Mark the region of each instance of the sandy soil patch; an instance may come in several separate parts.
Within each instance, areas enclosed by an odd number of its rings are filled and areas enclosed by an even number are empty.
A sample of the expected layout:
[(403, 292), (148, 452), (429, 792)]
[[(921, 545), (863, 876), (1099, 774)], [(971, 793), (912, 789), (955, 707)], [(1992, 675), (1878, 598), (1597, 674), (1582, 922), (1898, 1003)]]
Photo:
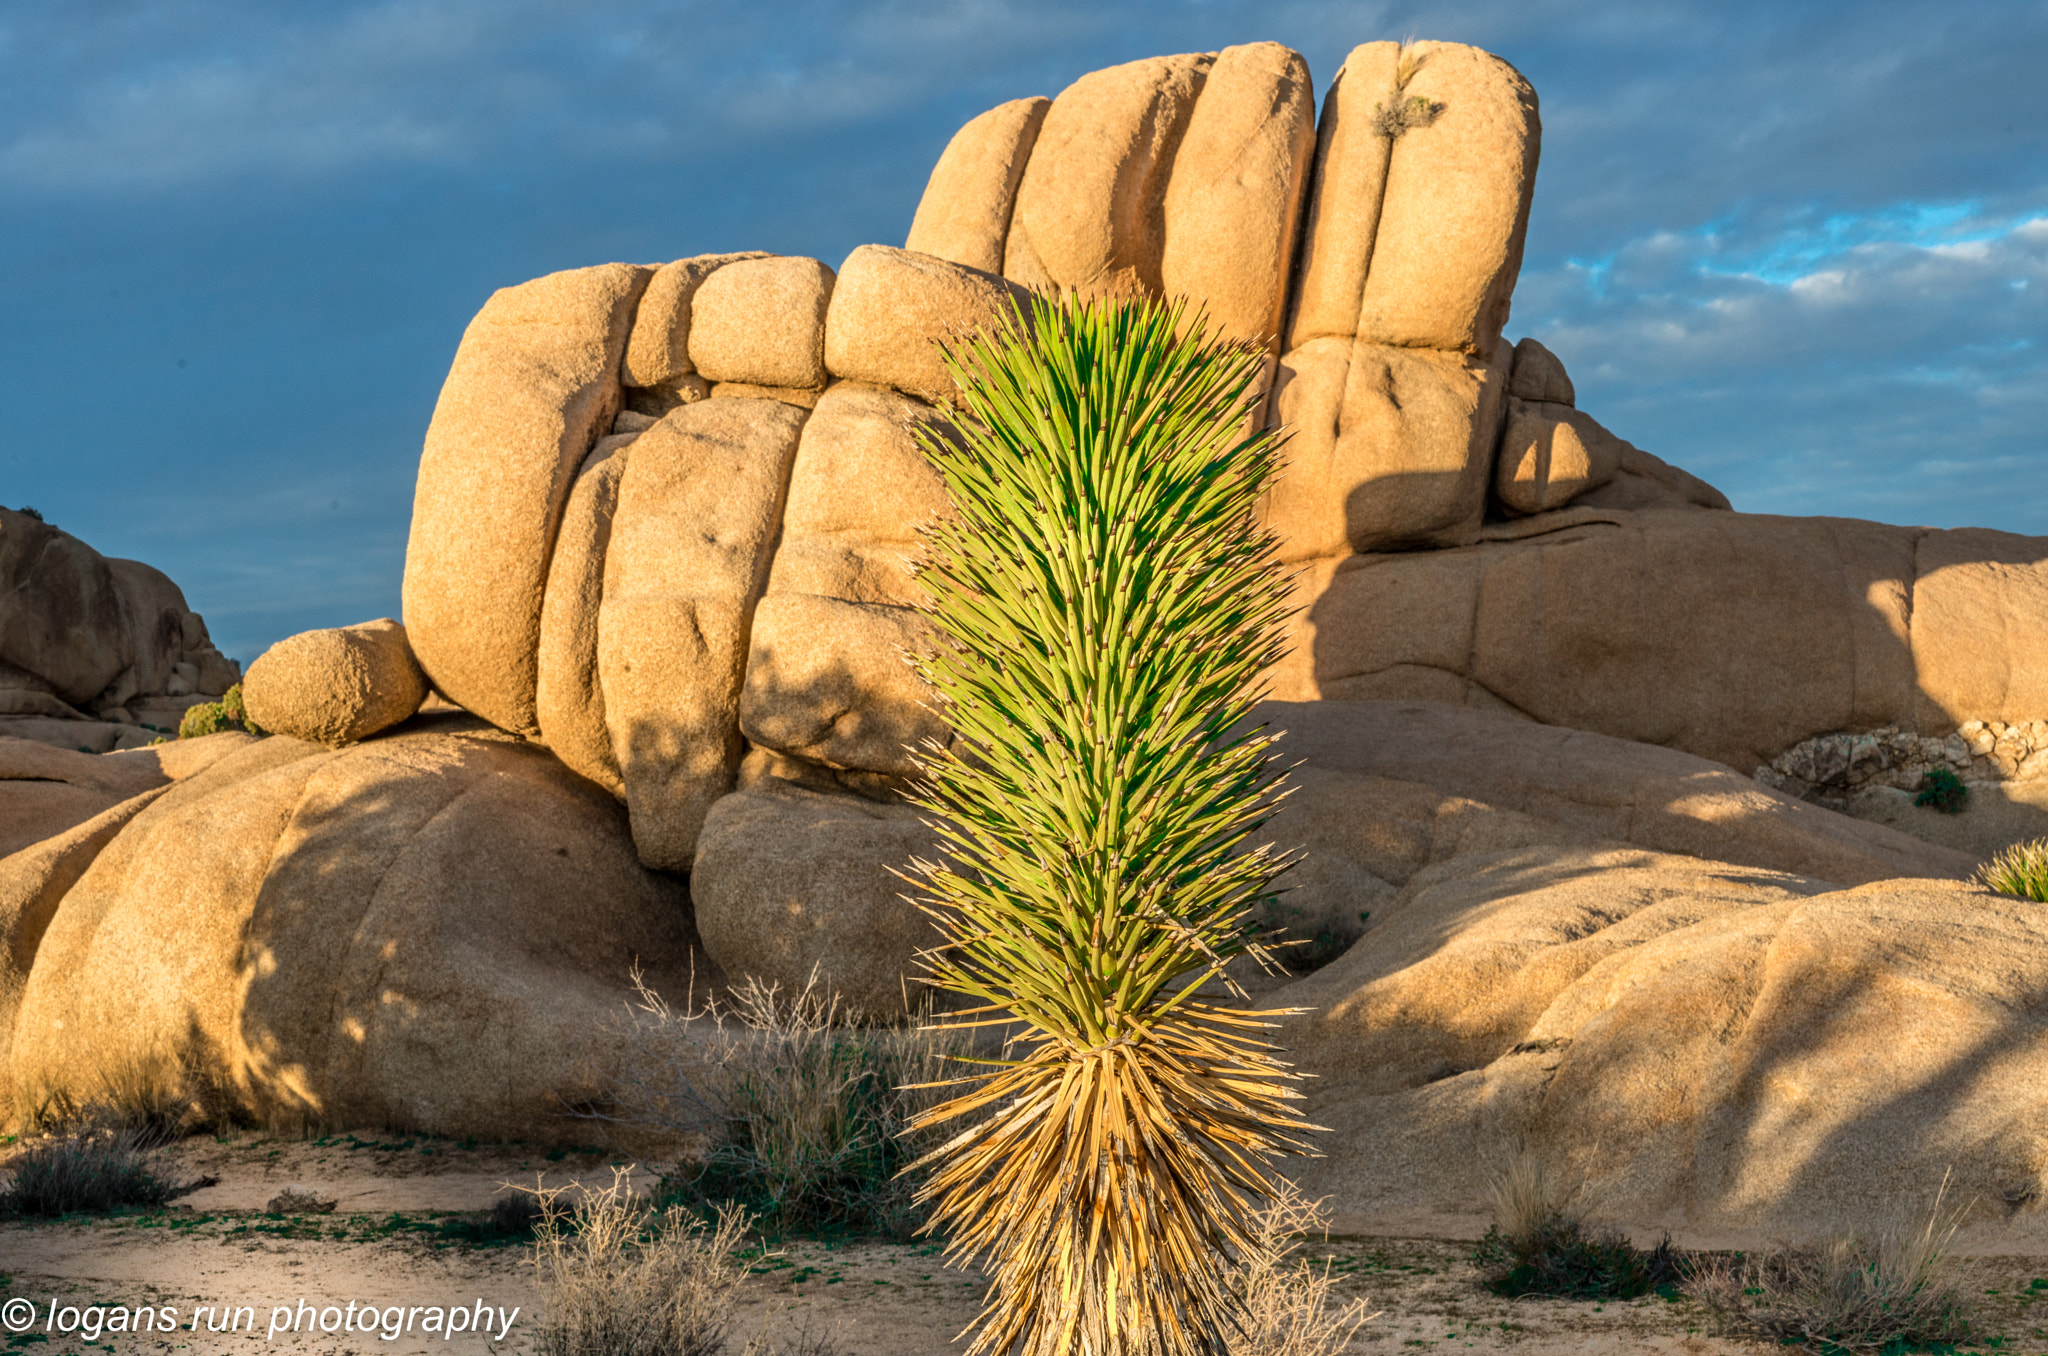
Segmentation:
[[(369, 1135), (306, 1140), (244, 1136), (188, 1140), (167, 1154), (173, 1175), (222, 1179), (169, 1212), (109, 1219), (0, 1224), (0, 1300), (27, 1300), (37, 1313), (30, 1332), (0, 1335), (0, 1352), (66, 1353), (275, 1352), (312, 1356), (346, 1353), (531, 1351), (539, 1297), (522, 1246), (477, 1244), (459, 1232), (507, 1181), (609, 1181), (614, 1155)], [(1501, 1299), (1480, 1288), (1465, 1239), (1360, 1233), (1336, 1237), (1310, 1250), (1337, 1272), (1341, 1297), (1365, 1296), (1380, 1313), (1353, 1341), (1356, 1353), (1514, 1353), (1518, 1356), (1755, 1356), (1785, 1349), (1717, 1335), (1698, 1304), (1657, 1298), (1606, 1304)], [(948, 1356), (978, 1309), (981, 1278), (941, 1267), (935, 1244), (791, 1239), (754, 1265), (735, 1330), (740, 1339), (761, 1332), (783, 1343), (800, 1331), (830, 1338), (839, 1356)], [(2048, 1263), (2037, 1258), (1978, 1258), (1987, 1341), (1975, 1350), (2048, 1354)], [(103, 1333), (97, 1343), (57, 1332), (48, 1316), (88, 1305), (176, 1312), (177, 1331)], [(341, 1201), (334, 1214), (287, 1218), (262, 1213), (269, 1196), (293, 1182), (327, 1191)], [(421, 1333), (431, 1310), (465, 1309), (461, 1331)], [(380, 1316), (367, 1332), (317, 1332), (320, 1320), (358, 1322), (366, 1307)], [(385, 1315), (405, 1310), (415, 1330), (384, 1337)], [(467, 1331), (479, 1305), (490, 1312), (485, 1335)]]

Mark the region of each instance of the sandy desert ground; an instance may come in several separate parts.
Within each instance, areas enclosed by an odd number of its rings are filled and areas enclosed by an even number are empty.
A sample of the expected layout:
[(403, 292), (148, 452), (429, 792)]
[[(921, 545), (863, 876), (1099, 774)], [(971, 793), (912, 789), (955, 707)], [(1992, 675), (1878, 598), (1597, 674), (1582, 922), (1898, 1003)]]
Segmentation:
[[(299, 1354), (533, 1351), (538, 1294), (523, 1246), (466, 1243), (447, 1232), (512, 1182), (609, 1181), (612, 1156), (352, 1134), (309, 1140), (242, 1135), (188, 1140), (166, 1155), (176, 1177), (219, 1176), (168, 1213), (0, 1226), (0, 1302), (25, 1299), (37, 1308), (30, 1331), (0, 1333), (0, 1350), (44, 1353), (274, 1352)], [(1357, 1353), (1515, 1353), (1519, 1356), (1730, 1356), (1781, 1349), (1717, 1334), (1700, 1305), (1657, 1298), (1606, 1304), (1500, 1299), (1482, 1289), (1467, 1258), (1469, 1239), (1358, 1234), (1335, 1237), (1310, 1249), (1340, 1276), (1340, 1295), (1365, 1297), (1380, 1314), (1353, 1339)], [(757, 1333), (785, 1347), (801, 1332), (828, 1339), (838, 1356), (939, 1356), (964, 1348), (955, 1338), (975, 1313), (980, 1278), (942, 1267), (932, 1243), (791, 1240), (755, 1265), (735, 1327), (734, 1352)], [(1985, 1341), (1964, 1351), (2048, 1352), (2048, 1259), (1989, 1256), (1974, 1260), (1984, 1305)], [(479, 1303), (493, 1312), (487, 1333), (313, 1332), (323, 1309), (345, 1319), (363, 1308), (414, 1310), (462, 1305), (471, 1320)], [(49, 1315), (87, 1304), (177, 1311), (176, 1332), (102, 1334), (96, 1343), (54, 1331)], [(286, 1184), (303, 1184), (339, 1197), (333, 1214), (288, 1218), (264, 1214), (264, 1204)], [(224, 1307), (239, 1332), (209, 1331)], [(194, 1332), (188, 1325), (199, 1306), (216, 1306)], [(301, 1302), (309, 1306), (301, 1331), (289, 1331)], [(285, 1331), (268, 1331), (275, 1310)]]

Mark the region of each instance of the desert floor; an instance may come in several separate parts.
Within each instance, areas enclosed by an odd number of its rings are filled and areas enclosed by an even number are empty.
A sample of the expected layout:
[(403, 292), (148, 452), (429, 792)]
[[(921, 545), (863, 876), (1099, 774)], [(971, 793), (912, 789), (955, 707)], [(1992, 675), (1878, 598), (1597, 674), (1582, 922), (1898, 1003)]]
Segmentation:
[[(566, 1153), (420, 1139), (339, 1135), (316, 1140), (244, 1135), (190, 1139), (166, 1152), (173, 1177), (219, 1176), (166, 1213), (0, 1226), (0, 1302), (25, 1299), (37, 1307), (29, 1332), (0, 1332), (0, 1353), (393, 1352), (532, 1351), (538, 1295), (523, 1246), (464, 1242), (448, 1234), (510, 1183), (609, 1181), (613, 1159), (602, 1152)], [(1353, 1234), (1314, 1244), (1308, 1255), (1330, 1261), (1342, 1297), (1365, 1297), (1380, 1314), (1360, 1330), (1350, 1349), (1360, 1352), (1513, 1352), (1523, 1356), (1758, 1353), (1783, 1349), (1717, 1335), (1700, 1305), (1657, 1298), (1606, 1304), (1500, 1299), (1482, 1289), (1468, 1260), (1469, 1240)], [(954, 1338), (975, 1315), (980, 1278), (942, 1267), (932, 1244), (791, 1240), (757, 1263), (734, 1330), (733, 1352), (758, 1333), (787, 1348), (802, 1331), (840, 1356), (936, 1356), (964, 1349)], [(1985, 1340), (1965, 1351), (2048, 1353), (2048, 1258), (1975, 1258)], [(321, 1309), (378, 1309), (484, 1305), (500, 1313), (487, 1334), (310, 1333)], [(52, 1330), (48, 1316), (85, 1304), (177, 1310), (177, 1332), (103, 1334), (94, 1344)], [(333, 1214), (287, 1218), (262, 1213), (267, 1200), (286, 1184), (301, 1184), (339, 1197)], [(251, 1311), (234, 1334), (187, 1327), (201, 1305), (234, 1320)], [(308, 1307), (301, 1331), (268, 1332), (274, 1310), (288, 1330), (302, 1300)], [(518, 1306), (503, 1342), (503, 1313)]]

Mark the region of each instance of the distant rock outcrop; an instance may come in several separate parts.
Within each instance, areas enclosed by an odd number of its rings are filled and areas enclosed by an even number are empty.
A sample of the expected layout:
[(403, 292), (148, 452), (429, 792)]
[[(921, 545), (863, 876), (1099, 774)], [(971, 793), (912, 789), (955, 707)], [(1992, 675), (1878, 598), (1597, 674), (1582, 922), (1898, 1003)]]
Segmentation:
[(220, 696), (239, 679), (239, 667), (214, 647), (202, 617), (190, 610), (175, 582), (142, 562), (109, 558), (31, 513), (0, 509), (0, 736), (24, 737), (94, 752), (139, 746), (163, 734), (174, 734), (185, 708)]

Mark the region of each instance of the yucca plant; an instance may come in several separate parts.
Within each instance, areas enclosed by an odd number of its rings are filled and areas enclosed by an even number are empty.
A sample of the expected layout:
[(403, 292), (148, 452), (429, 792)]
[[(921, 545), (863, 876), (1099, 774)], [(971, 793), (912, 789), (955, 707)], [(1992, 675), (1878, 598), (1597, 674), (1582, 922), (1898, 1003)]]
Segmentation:
[(2004, 895), (2048, 903), (2048, 840), (2034, 840), (2012, 845), (1978, 868), (1977, 880), (1986, 887)]
[(945, 943), (925, 959), (933, 985), (972, 1001), (949, 1025), (1008, 1027), (1003, 1053), (917, 1124), (973, 1119), (916, 1166), (952, 1260), (979, 1259), (993, 1275), (972, 1352), (1051, 1356), (1226, 1352), (1241, 1322), (1234, 1267), (1256, 1247), (1251, 1214), (1272, 1192), (1271, 1160), (1306, 1150), (1294, 1076), (1264, 1036), (1280, 1013), (1245, 1012), (1200, 992), (1233, 958), (1260, 951), (1247, 919), (1285, 861), (1249, 841), (1277, 801), (1270, 735), (1242, 723), (1259, 696), (1259, 674), (1281, 656), (1286, 591), (1254, 509), (1276, 472), (1278, 437), (1244, 431), (1263, 357), (1258, 347), (1204, 337), (1201, 321), (1176, 304), (1036, 299), (1026, 316), (945, 351), (960, 389), (957, 442), (925, 434), (924, 447), (948, 485), (956, 514), (928, 528), (922, 574), (940, 641), (918, 666), (946, 704), (956, 742), (925, 749), (925, 775), (913, 796), (941, 837), (941, 860), (912, 866)]

